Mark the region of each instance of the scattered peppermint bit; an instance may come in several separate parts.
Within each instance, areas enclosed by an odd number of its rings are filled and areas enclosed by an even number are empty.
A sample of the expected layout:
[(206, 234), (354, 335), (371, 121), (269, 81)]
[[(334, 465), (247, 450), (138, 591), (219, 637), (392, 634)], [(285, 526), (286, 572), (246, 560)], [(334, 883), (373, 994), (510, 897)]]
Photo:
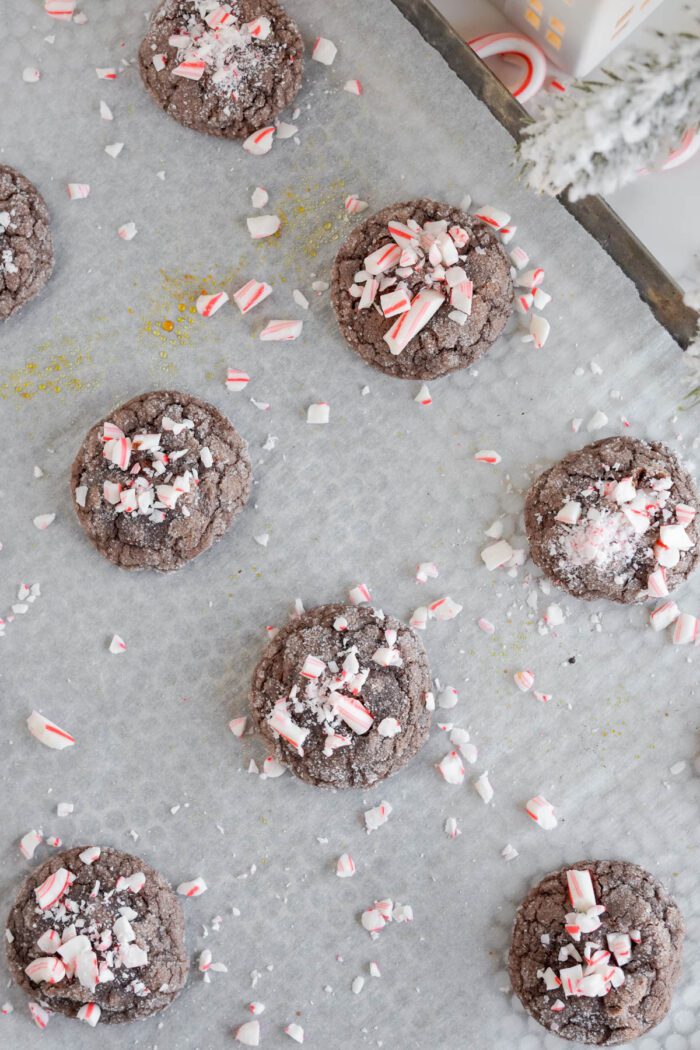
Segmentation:
[(23, 69), (22, 76), (24, 83), (35, 83), (39, 81), (41, 77), (41, 73), (39, 69), (32, 67), (27, 67)]
[(42, 514), (37, 516), (33, 519), (33, 523), (38, 530), (45, 530), (52, 524), (56, 517), (56, 513), (50, 513), (48, 514)]
[(482, 617), (476, 622), (481, 631), (489, 635), (495, 634), (495, 626), (487, 619)]
[(116, 159), (122, 151), (124, 147), (124, 142), (116, 142), (118, 143), (109, 144), (103, 148), (104, 150), (111, 158)]
[(529, 670), (524, 670), (515, 673), (514, 678), (515, 683), (521, 691), (526, 692), (530, 690), (534, 683), (535, 677), (533, 672)]
[(117, 71), (113, 68), (96, 68), (96, 74), (99, 79), (115, 81), (117, 77)]
[(449, 838), (454, 840), (462, 833), (458, 826), (457, 818), (453, 817), (448, 817), (445, 822), (444, 829)]
[(137, 235), (137, 229), (134, 222), (129, 222), (119, 227), (117, 231), (119, 237), (127, 242), (131, 240)]
[(19, 844), (19, 848), (20, 852), (25, 859), (32, 859), (36, 850), (43, 840), (43, 835), (36, 830), (31, 830), (22, 837)]
[(109, 649), (110, 653), (115, 654), (119, 654), (125, 652), (127, 647), (126, 644), (121, 637), (115, 634), (110, 642)]
[(356, 606), (365, 603), (369, 603), (371, 600), (371, 594), (366, 584), (362, 583), (355, 586), (348, 592), (348, 597), (351, 603)]
[(210, 295), (203, 294), (198, 297), (196, 301), (196, 311), (203, 317), (207, 318), (214, 315), (229, 299), (228, 295), (224, 290)]
[(474, 461), (490, 464), (497, 464), (501, 462), (501, 456), (497, 451), (491, 450), (480, 450), (474, 454)]
[(360, 994), (364, 986), (365, 980), (362, 975), (357, 975), (353, 980), (351, 985), (351, 989), (354, 995)]
[(554, 807), (542, 796), (535, 796), (527, 802), (525, 811), (532, 820), (545, 830), (552, 830), (557, 827), (558, 822), (554, 812)]
[(414, 399), (415, 402), (425, 406), (431, 405), (433, 400), (427, 385), (423, 384), (416, 395)]
[(428, 612), (430, 617), (442, 622), (454, 619), (461, 612), (463, 607), (455, 602), (448, 596), (437, 600), (428, 606)]
[(71, 183), (67, 183), (67, 193), (70, 200), (84, 199), (88, 197), (90, 192), (90, 184)]
[(99, 111), (101, 119), (107, 121), (113, 121), (113, 113), (109, 106), (102, 100), (100, 100), (99, 107)]
[(344, 852), (338, 859), (336, 867), (336, 875), (341, 878), (352, 877), (356, 872), (355, 864), (352, 857), (348, 854)]
[(488, 772), (484, 772), (474, 783), (475, 789), (486, 805), (492, 800), (494, 793), (493, 789), (488, 777)]
[(603, 412), (598, 409), (590, 419), (587, 425), (588, 432), (592, 433), (606, 426), (608, 422), (608, 416)]
[(291, 1039), (300, 1044), (304, 1043), (304, 1031), (303, 1027), (296, 1023), (291, 1023), (285, 1027), (284, 1031)]
[(177, 886), (177, 892), (180, 894), (189, 898), (199, 896), (207, 890), (207, 886), (203, 878), (198, 877), (194, 880), (189, 882), (183, 882)]
[(251, 238), (255, 240), (262, 239), (272, 236), (280, 229), (281, 223), (281, 219), (276, 215), (257, 215), (259, 216), (247, 217), (246, 222)]
[(77, 0), (45, 0), (44, 5), (45, 13), (51, 17), (57, 20), (70, 22), (73, 17)]
[(392, 806), (387, 801), (383, 800), (379, 806), (372, 808), (364, 813), (364, 819), (367, 832), (369, 833), (377, 829), (386, 823), (392, 811)]
[(256, 187), (251, 196), (251, 203), (253, 207), (258, 209), (263, 207), (269, 202), (269, 194), (263, 187)]
[(258, 1021), (254, 1020), (245, 1023), (238, 1028), (235, 1033), (235, 1039), (243, 1045), (256, 1047), (259, 1046), (260, 1032), (260, 1026)]
[(501, 852), (501, 856), (508, 862), (513, 860), (519, 856), (518, 851), (508, 842)]
[(368, 206), (367, 202), (362, 200), (355, 194), (351, 194), (346, 197), (344, 204), (345, 210), (349, 215), (358, 214), (366, 210)]
[(455, 785), (463, 784), (465, 777), (465, 770), (459, 753), (455, 750), (447, 754), (436, 767), (439, 773), (448, 784)]
[(418, 564), (416, 571), (416, 581), (419, 583), (426, 583), (430, 579), (434, 579), (438, 578), (439, 572), (437, 565), (432, 562), (423, 562)]
[(297, 339), (302, 331), (303, 325), (303, 321), (299, 320), (271, 320), (261, 332), (259, 338), (263, 341), (293, 341)]
[(44, 745), (50, 748), (60, 750), (72, 746), (76, 743), (75, 739), (68, 733), (36, 711), (32, 711), (27, 721), (29, 732)]
[(309, 306), (309, 302), (305, 295), (298, 289), (294, 289), (292, 294), (295, 303), (303, 309), (308, 310)]
[(227, 371), (227, 377), (225, 382), (227, 390), (234, 392), (244, 389), (250, 381), (250, 376), (245, 372), (237, 369), (229, 368)]
[(243, 149), (250, 154), (256, 156), (260, 156), (267, 153), (271, 150), (276, 129), (272, 125), (252, 133), (243, 143)]
[(311, 56), (313, 60), (328, 66), (332, 65), (337, 54), (337, 48), (331, 40), (319, 36), (315, 41)]
[(330, 407), (328, 403), (314, 403), (309, 406), (307, 410), (307, 423), (314, 425), (322, 425), (329, 423)]
[(240, 312), (244, 315), (267, 298), (272, 293), (272, 287), (266, 283), (251, 279), (233, 294), (233, 300), (239, 308)]
[(347, 92), (358, 96), (362, 94), (363, 90), (361, 82), (357, 79), (346, 80), (343, 86), (343, 90)]

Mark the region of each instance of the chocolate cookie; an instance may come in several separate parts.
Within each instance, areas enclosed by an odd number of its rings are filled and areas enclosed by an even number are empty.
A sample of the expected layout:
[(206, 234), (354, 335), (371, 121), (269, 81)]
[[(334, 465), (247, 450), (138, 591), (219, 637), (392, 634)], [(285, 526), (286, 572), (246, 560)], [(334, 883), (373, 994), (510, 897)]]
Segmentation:
[(143, 81), (158, 105), (184, 126), (213, 135), (234, 139), (247, 137), (257, 130), (272, 124), (279, 112), (293, 101), (301, 85), (303, 62), (303, 44), (296, 25), (276, 0), (243, 0), (221, 4), (212, 0), (163, 0), (153, 14), (148, 32), (139, 49), (139, 65)]
[(516, 913), (508, 964), (513, 989), (532, 1018), (560, 1037), (596, 1046), (616, 1045), (637, 1038), (659, 1023), (669, 1011), (673, 991), (680, 975), (684, 922), (678, 907), (655, 878), (640, 867), (623, 861), (583, 861), (548, 875), (530, 891)]
[(0, 320), (6, 320), (43, 289), (52, 273), (54, 261), (49, 212), (43, 197), (29, 180), (13, 168), (0, 164)]
[(189, 966), (184, 944), (184, 918), (177, 897), (167, 882), (141, 859), (114, 849), (79, 847), (60, 852), (34, 870), (23, 882), (7, 922), (7, 954), (11, 975), (21, 988), (49, 1009), (91, 1023), (118, 1023), (146, 1017), (168, 1007), (184, 987)]
[(254, 671), (250, 698), (252, 716), (261, 734), (273, 747), (276, 758), (300, 778), (314, 785), (335, 788), (369, 787), (401, 769), (428, 739), (430, 717), (425, 700), (431, 684), (427, 657), (421, 641), (411, 629), (397, 619), (370, 608), (332, 604), (316, 608), (289, 622), (271, 641)]
[(603, 439), (571, 453), (536, 479), (526, 498), (525, 521), (532, 559), (555, 583), (573, 595), (584, 599), (604, 598), (623, 603), (635, 603), (650, 596), (662, 598), (687, 578), (700, 558), (697, 512), (700, 501), (693, 481), (672, 452), (662, 444), (624, 437)]
[(252, 484), (252, 470), (246, 444), (226, 417), (213, 406), (193, 396), (174, 391), (156, 391), (141, 395), (121, 406), (90, 430), (72, 466), (71, 483), (77, 516), (89, 538), (101, 554), (124, 569), (149, 568), (164, 572), (178, 569), (218, 541), (247, 502)]
[(513, 309), (513, 289), (508, 258), (490, 229), (461, 209), (423, 198), (391, 205), (365, 220), (347, 239), (336, 257), (332, 272), (331, 299), (342, 334), (366, 362), (389, 375), (407, 379), (432, 379), (471, 365), (486, 352), (501, 333)]

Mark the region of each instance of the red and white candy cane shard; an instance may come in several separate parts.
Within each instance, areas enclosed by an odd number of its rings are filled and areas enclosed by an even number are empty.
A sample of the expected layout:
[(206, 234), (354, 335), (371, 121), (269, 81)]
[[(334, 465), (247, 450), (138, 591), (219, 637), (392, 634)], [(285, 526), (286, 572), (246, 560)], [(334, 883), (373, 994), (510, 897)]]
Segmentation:
[(177, 887), (177, 892), (181, 895), (191, 898), (200, 896), (207, 890), (207, 886), (203, 878), (199, 877), (191, 881), (180, 883)]
[(452, 286), (450, 290), (450, 305), (455, 309), (460, 311), (468, 316), (471, 315), (473, 300), (473, 282), (465, 278)]
[(509, 224), (498, 232), (499, 237), (502, 243), (506, 245), (512, 241), (517, 231), (517, 226)]
[(351, 603), (356, 606), (371, 601), (371, 594), (366, 584), (362, 583), (355, 586), (348, 591), (348, 596)]
[(47, 747), (60, 750), (74, 745), (76, 741), (70, 734), (43, 716), (38, 711), (33, 711), (27, 720), (27, 725), (30, 733)]
[(416, 245), (418, 240), (418, 232), (410, 227), (396, 220), (391, 220), (388, 224), (388, 231), (390, 235), (397, 244), (403, 248), (408, 246), (412, 247)]
[(227, 389), (234, 392), (239, 391), (246, 387), (250, 380), (250, 376), (246, 372), (230, 367), (227, 371), (226, 385)]
[(586, 870), (580, 871), (572, 869), (567, 871), (567, 883), (570, 900), (575, 912), (586, 912), (591, 908), (596, 906), (597, 902), (590, 872)]
[(490, 205), (485, 205), (474, 213), (474, 217), (488, 225), (495, 230), (499, 231), (506, 227), (510, 220), (510, 216), (502, 210)]
[(259, 1045), (260, 1033), (260, 1026), (258, 1020), (253, 1020), (245, 1023), (238, 1028), (235, 1033), (235, 1039), (243, 1045), (256, 1047)]
[(307, 408), (307, 424), (318, 425), (329, 424), (330, 407), (328, 403), (314, 403)]
[(493, 788), (489, 780), (488, 770), (480, 775), (474, 783), (474, 788), (480, 796), (485, 804), (489, 804), (493, 798), (494, 794)]
[(90, 191), (90, 184), (68, 183), (67, 186), (67, 192), (70, 200), (83, 199), (88, 198)]
[(281, 222), (279, 216), (271, 214), (264, 214), (247, 218), (246, 222), (250, 235), (252, 239), (262, 239), (275, 235), (280, 228)]
[(444, 301), (444, 294), (432, 288), (423, 288), (414, 297), (409, 311), (401, 314), (395, 323), (383, 337), (388, 346), (391, 353), (397, 355), (401, 353), (412, 339), (427, 325)]
[(224, 290), (210, 295), (203, 294), (198, 297), (196, 301), (196, 307), (197, 311), (201, 316), (206, 318), (214, 315), (229, 299), (228, 295)]
[(552, 698), (552, 694), (548, 694), (540, 691), (533, 690), (533, 697), (539, 702), (544, 703), (548, 703)]
[(136, 872), (128, 876), (121, 876), (117, 879), (116, 888), (117, 893), (127, 890), (134, 893), (139, 893), (145, 884), (146, 878), (144, 872)]
[(425, 406), (431, 405), (433, 401), (432, 397), (426, 384), (423, 384), (414, 399), (415, 402)]
[(233, 300), (239, 308), (240, 312), (244, 315), (267, 298), (272, 293), (272, 287), (265, 282), (261, 282), (251, 279), (233, 294)]
[(172, 70), (172, 74), (179, 77), (195, 81), (199, 81), (206, 71), (206, 61), (195, 59), (193, 60), (183, 61)]
[(536, 823), (545, 830), (552, 830), (557, 826), (558, 822), (554, 812), (554, 807), (542, 796), (535, 796), (526, 803), (526, 812), (531, 818)]
[(448, 784), (457, 785), (463, 783), (465, 776), (465, 769), (458, 751), (454, 750), (445, 755), (436, 767), (439, 773)]
[(19, 844), (19, 848), (22, 855), (25, 859), (32, 859), (36, 850), (43, 840), (43, 836), (36, 830), (31, 830), (22, 837)]
[(429, 616), (427, 607), (421, 606), (416, 609), (409, 620), (409, 625), (415, 630), (426, 630)]
[(220, 28), (234, 21), (234, 16), (230, 9), (226, 7), (220, 6), (208, 14), (205, 19), (208, 26), (213, 29)]
[(56, 516), (54, 512), (49, 514), (41, 514), (33, 518), (33, 523), (37, 529), (41, 531), (47, 529), (52, 524)]
[(608, 947), (615, 957), (618, 966), (622, 967), (628, 964), (631, 958), (631, 939), (628, 933), (608, 933), (606, 936)]
[(246, 716), (241, 716), (230, 720), (228, 724), (230, 730), (236, 738), (241, 738), (245, 731), (247, 719)]
[(562, 989), (567, 997), (578, 995), (578, 985), (583, 976), (583, 970), (580, 963), (570, 967), (561, 969), (559, 973)]
[(493, 450), (480, 450), (474, 454), (474, 461), (490, 464), (496, 464), (500, 463), (502, 458), (498, 452)]
[(401, 255), (401, 248), (396, 243), (384, 245), (373, 252), (364, 259), (364, 269), (372, 276), (376, 276), (396, 267), (399, 263)]
[(535, 678), (534, 673), (530, 670), (522, 670), (514, 674), (514, 682), (521, 691), (526, 692), (530, 690), (534, 684)]
[(516, 246), (509, 252), (509, 257), (514, 266), (519, 270), (523, 269), (529, 261), (529, 257), (522, 247)]
[(676, 521), (681, 525), (684, 526), (691, 524), (695, 517), (697, 512), (693, 506), (678, 503), (675, 508)]
[(303, 321), (299, 320), (271, 320), (261, 332), (259, 338), (263, 341), (292, 341), (297, 339), (302, 331), (303, 325)]
[(256, 156), (260, 156), (267, 153), (271, 150), (276, 129), (274, 126), (270, 126), (253, 132), (243, 143), (243, 149), (250, 154)]
[(666, 570), (662, 567), (657, 567), (649, 576), (647, 582), (647, 589), (651, 597), (664, 597), (668, 596), (669, 592), (666, 576)]
[(364, 929), (371, 934), (377, 934), (383, 929), (386, 924), (386, 919), (378, 908), (374, 907), (365, 910), (361, 916), (361, 923)]
[(79, 854), (79, 858), (85, 865), (90, 865), (100, 858), (101, 852), (101, 848), (94, 846), (85, 849)]
[(127, 222), (118, 228), (117, 232), (119, 237), (123, 240), (128, 241), (132, 240), (136, 235), (138, 231), (134, 222)]
[(41, 951), (48, 955), (56, 952), (61, 945), (61, 936), (56, 930), (50, 929), (44, 932), (37, 940), (37, 945)]
[(61, 898), (67, 890), (73, 881), (73, 877), (69, 871), (64, 868), (60, 868), (53, 873), (38, 887), (34, 891), (38, 906), (43, 910), (53, 907)]
[(312, 59), (318, 62), (328, 66), (332, 65), (337, 54), (337, 48), (334, 43), (330, 40), (319, 36), (317, 37), (312, 50)]
[(516, 307), (520, 313), (526, 314), (530, 311), (534, 303), (534, 296), (530, 293), (523, 293), (516, 298)]
[(342, 878), (351, 877), (356, 873), (356, 867), (352, 857), (346, 853), (341, 855), (338, 859), (336, 867), (336, 872), (337, 876)]
[(459, 701), (459, 694), (457, 689), (451, 686), (445, 686), (440, 692), (437, 702), (440, 709), (447, 710), (454, 708)]
[(674, 645), (681, 645), (694, 643), (697, 640), (700, 621), (693, 615), (686, 613), (681, 613), (678, 617), (675, 623), (672, 639)]
[(581, 504), (577, 501), (572, 500), (565, 503), (555, 516), (555, 521), (570, 525), (574, 525), (579, 521), (581, 514)]
[(550, 323), (542, 316), (537, 314), (533, 314), (530, 319), (529, 332), (532, 338), (535, 349), (541, 349), (545, 344), (549, 336), (551, 328)]
[(269, 202), (269, 193), (262, 187), (256, 187), (251, 196), (251, 202), (253, 207), (258, 208), (264, 207)]
[(446, 596), (437, 600), (428, 606), (429, 616), (434, 619), (443, 622), (454, 619), (461, 612), (463, 607), (452, 600), (450, 596)]
[(44, 7), (45, 12), (51, 17), (57, 20), (70, 21), (73, 17), (76, 5), (76, 0), (45, 0)]
[(375, 300), (379, 286), (378, 279), (370, 277), (364, 284), (362, 290), (358, 303), (358, 310), (369, 309), (373, 304)]
[(110, 80), (116, 80), (117, 76), (117, 71), (113, 68), (96, 68), (96, 74), (99, 79)]
[(410, 295), (405, 287), (401, 287), (384, 294), (380, 295), (380, 303), (382, 311), (385, 317), (392, 317), (408, 311), (411, 304)]
[(487, 619), (482, 617), (477, 622), (478, 627), (486, 634), (491, 635), (495, 633), (495, 627), (493, 623)]
[(313, 655), (307, 655), (300, 673), (304, 677), (311, 680), (318, 679), (323, 673), (326, 668), (325, 662)]
[(120, 654), (126, 651), (127, 647), (126, 644), (121, 637), (115, 634), (110, 642), (109, 649), (110, 653), (115, 654)]
[(519, 275), (516, 280), (516, 285), (529, 289), (534, 294), (534, 290), (544, 281), (545, 272), (543, 268), (539, 267), (525, 272)]
[(534, 306), (539, 310), (544, 310), (553, 297), (548, 293), (544, 291), (541, 287), (536, 287), (533, 296)]
[(47, 1027), (51, 1016), (51, 1012), (47, 1010), (39, 1004), (31, 1001), (28, 1005), (29, 1011), (37, 1027), (43, 1030)]
[(350, 194), (345, 198), (344, 206), (347, 213), (351, 215), (360, 213), (367, 209), (368, 203), (362, 200), (355, 194)]
[(675, 523), (660, 526), (660, 540), (663, 545), (670, 548), (684, 551), (691, 550), (693, 543), (682, 524)]
[(294, 1041), (302, 1045), (304, 1041), (304, 1031), (303, 1027), (296, 1023), (290, 1023), (284, 1028), (284, 1032)]
[(298, 754), (303, 754), (303, 744), (309, 734), (310, 730), (297, 726), (283, 706), (277, 705), (268, 718), (268, 722), (272, 729), (284, 740), (297, 750)]
[(82, 1021), (87, 1022), (90, 1026), (95, 1027), (100, 1019), (101, 1013), (101, 1008), (97, 1003), (91, 1002), (81, 1006), (77, 1014), (77, 1018)]
[(245, 28), (252, 37), (259, 40), (265, 40), (270, 34), (272, 28), (270, 20), (264, 16), (259, 16), (245, 25)]
[(374, 721), (374, 717), (359, 699), (341, 694), (333, 694), (333, 710), (357, 735), (364, 735), (369, 731)]
[(281, 776), (286, 772), (286, 768), (273, 756), (267, 756), (263, 763), (263, 777), (270, 779), (275, 779)]
[(664, 630), (678, 619), (681, 615), (680, 610), (675, 602), (671, 601), (667, 601), (656, 607), (650, 614), (650, 624), (655, 631), (660, 631)]
[(416, 581), (420, 583), (426, 583), (430, 579), (438, 578), (439, 572), (437, 565), (432, 562), (424, 562), (418, 564), (416, 571)]
[(352, 79), (345, 82), (343, 89), (347, 92), (358, 96), (362, 94), (363, 92), (361, 81), (357, 79)]
[(520, 83), (511, 89), (511, 93), (524, 104), (535, 96), (544, 84), (548, 71), (546, 56), (536, 42), (529, 37), (517, 32), (484, 34), (469, 41), (470, 47), (483, 59), (502, 54), (507, 61), (513, 61), (523, 66), (523, 77)]

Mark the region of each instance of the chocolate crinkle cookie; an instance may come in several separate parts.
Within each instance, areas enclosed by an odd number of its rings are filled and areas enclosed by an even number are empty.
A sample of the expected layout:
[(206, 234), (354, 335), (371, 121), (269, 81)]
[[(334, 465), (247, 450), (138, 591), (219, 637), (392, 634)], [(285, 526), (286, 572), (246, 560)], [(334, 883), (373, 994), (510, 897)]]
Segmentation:
[(70, 479), (78, 520), (97, 550), (116, 565), (129, 569), (153, 569), (164, 572), (179, 568), (207, 549), (224, 534), (248, 500), (252, 484), (252, 470), (246, 444), (227, 418), (209, 403), (178, 391), (153, 391), (127, 402), (90, 430), (74, 462)]
[(0, 164), (0, 321), (5, 320), (15, 313), (42, 290), (52, 273), (54, 260), (49, 212), (44, 199), (32, 183), (13, 168)]
[(143, 81), (158, 105), (184, 126), (209, 134), (233, 139), (244, 138), (273, 123), (279, 112), (292, 102), (301, 87), (303, 60), (303, 44), (297, 27), (277, 0), (241, 0), (223, 4), (215, 0), (163, 0), (153, 14), (148, 32), (139, 49), (139, 65)]
[(572, 453), (538, 477), (528, 493), (525, 506), (525, 522), (533, 561), (558, 585), (574, 596), (586, 599), (606, 598), (621, 603), (635, 603), (650, 597), (664, 597), (686, 579), (698, 562), (700, 551), (697, 511), (700, 503), (694, 481), (675, 456), (664, 444), (627, 437), (613, 437), (600, 440)]
[(78, 1018), (90, 1024), (124, 1022), (146, 1017), (168, 1007), (185, 985), (189, 965), (184, 943), (184, 918), (177, 897), (167, 882), (141, 859), (114, 849), (88, 846), (65, 850), (39, 866), (23, 882), (7, 922), (7, 954), (11, 975), (20, 987), (47, 1010)]
[(613, 1046), (638, 1038), (661, 1021), (670, 1008), (673, 991), (680, 976), (684, 923), (677, 905), (656, 878), (638, 866), (622, 861), (583, 861), (550, 874), (530, 891), (516, 913), (508, 964), (513, 989), (530, 1016), (562, 1038), (596, 1046)]
[(350, 235), (338, 253), (332, 270), (331, 299), (343, 337), (367, 363), (393, 377), (430, 380), (472, 365), (488, 350), (504, 329), (513, 308), (513, 289), (509, 261), (499, 242), (486, 225), (459, 208), (424, 198), (391, 205), (365, 220)]
[(316, 786), (340, 788), (368, 788), (402, 768), (428, 739), (430, 716), (425, 700), (431, 687), (428, 660), (421, 641), (407, 625), (372, 608), (333, 604), (319, 607), (291, 620), (270, 642), (254, 673), (250, 697), (252, 716), (260, 732), (274, 749), (275, 757), (300, 778)]

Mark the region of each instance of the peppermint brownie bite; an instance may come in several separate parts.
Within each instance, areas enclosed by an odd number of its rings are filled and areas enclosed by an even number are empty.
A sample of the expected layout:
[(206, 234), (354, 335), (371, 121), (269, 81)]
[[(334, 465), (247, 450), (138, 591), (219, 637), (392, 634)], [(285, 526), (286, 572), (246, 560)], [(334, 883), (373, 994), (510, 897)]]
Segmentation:
[(596, 1046), (610, 1046), (634, 1040), (658, 1024), (668, 1013), (674, 988), (680, 976), (684, 923), (677, 905), (653, 876), (636, 865), (621, 861), (582, 861), (548, 875), (530, 891), (516, 913), (508, 964), (513, 989), (530, 1016), (560, 1037)]
[(333, 604), (319, 607), (291, 620), (270, 642), (254, 672), (251, 693), (251, 713), (259, 731), (274, 749), (274, 756), (300, 778), (316, 786), (340, 788), (367, 788), (401, 769), (428, 739), (430, 716), (425, 700), (431, 686), (428, 660), (421, 641), (411, 629), (397, 619), (370, 608)]
[(513, 289), (508, 258), (493, 233), (482, 223), (459, 208), (424, 198), (391, 205), (362, 222), (350, 235), (338, 253), (332, 270), (331, 299), (343, 337), (367, 363), (391, 376), (408, 379), (433, 379), (470, 365), (483, 355), (501, 333), (513, 309)]
[(274, 0), (241, 0), (222, 4), (215, 0), (163, 0), (153, 14), (148, 32), (139, 49), (139, 65), (143, 81), (158, 105), (183, 125), (208, 134), (234, 139), (243, 138), (272, 125), (279, 112), (292, 102), (301, 87), (303, 46), (299, 31), (282, 6)]
[(168, 1007), (184, 987), (189, 966), (184, 944), (184, 921), (181, 907), (170, 885), (151, 867), (138, 858), (115, 849), (91, 846), (69, 849), (51, 857), (25, 878), (7, 921), (7, 954), (11, 975), (20, 987), (48, 1009), (92, 1024), (125, 1022), (146, 1017)]
[(569, 593), (583, 599), (605, 598), (622, 603), (635, 603), (650, 597), (664, 597), (688, 577), (700, 558), (697, 512), (700, 503), (694, 482), (673, 453), (664, 444), (627, 437), (604, 438), (570, 454), (537, 478), (526, 497), (525, 520), (532, 559), (550, 579)]
[(166, 571), (176, 570), (207, 549), (224, 534), (248, 500), (252, 484), (252, 470), (246, 444), (229, 421), (215, 407), (191, 395), (173, 391), (153, 391), (127, 402), (90, 430), (72, 467), (71, 483), (78, 520), (98, 551), (121, 568)]
[(8, 166), (0, 164), (0, 320), (6, 320), (42, 290), (52, 273), (54, 260), (49, 212), (44, 199), (33, 184), (19, 172)]

